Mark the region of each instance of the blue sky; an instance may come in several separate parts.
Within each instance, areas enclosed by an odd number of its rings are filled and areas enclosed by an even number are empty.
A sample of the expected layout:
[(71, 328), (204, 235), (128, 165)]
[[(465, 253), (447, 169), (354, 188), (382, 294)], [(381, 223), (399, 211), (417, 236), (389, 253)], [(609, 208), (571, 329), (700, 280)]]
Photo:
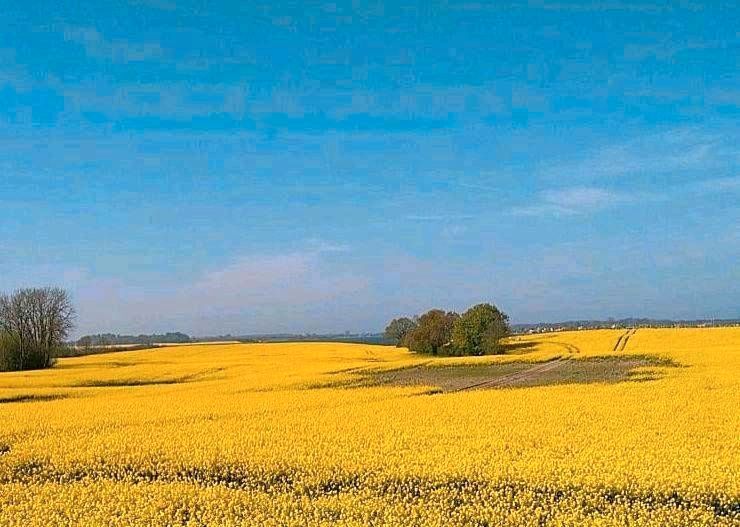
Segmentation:
[(740, 72), (740, 17), (732, 2), (545, 1), (511, 2), (294, 2), (220, 2), (157, 0), (76, 2), (12, 1), (0, 4), (0, 290), (47, 284), (69, 287), (79, 310), (78, 333), (180, 330), (198, 334), (304, 331), (379, 330), (390, 317), (441, 306), (460, 310), (477, 301), (494, 301), (517, 322), (631, 316), (680, 317), (740, 317)]

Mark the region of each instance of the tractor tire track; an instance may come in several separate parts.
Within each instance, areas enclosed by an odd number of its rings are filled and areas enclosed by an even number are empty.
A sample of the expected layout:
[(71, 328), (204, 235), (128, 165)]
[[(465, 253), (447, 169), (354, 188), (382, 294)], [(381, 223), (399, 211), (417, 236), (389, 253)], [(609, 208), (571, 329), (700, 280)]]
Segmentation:
[(617, 352), (619, 348), (624, 337), (624, 333), (620, 334), (617, 341), (614, 346), (612, 350), (613, 352)]
[(634, 328), (627, 332), (622, 342), (622, 345), (620, 351), (624, 352), (626, 348), (629, 340), (637, 331), (637, 328)]
[(455, 390), (453, 392), (466, 391), (478, 388), (491, 388), (509, 386), (525, 381), (542, 373), (555, 369), (570, 359), (567, 357), (561, 357), (544, 363), (537, 364), (528, 369), (470, 385)]
[(625, 351), (628, 342), (630, 338), (637, 332), (637, 328), (631, 328), (626, 331), (620, 335), (612, 351), (615, 352), (621, 352)]

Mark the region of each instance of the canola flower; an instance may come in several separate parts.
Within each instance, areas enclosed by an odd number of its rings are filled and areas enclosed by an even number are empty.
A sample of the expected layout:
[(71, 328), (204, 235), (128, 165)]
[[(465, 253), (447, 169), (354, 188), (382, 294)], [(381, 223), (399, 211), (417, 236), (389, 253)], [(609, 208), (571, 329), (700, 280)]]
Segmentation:
[[(740, 328), (638, 330), (623, 351), (612, 351), (622, 330), (601, 330), (514, 337), (517, 351), (505, 356), (433, 359), (390, 347), (328, 343), (192, 345), (62, 359), (52, 370), (0, 374), (0, 525), (317, 526), (327, 525), (448, 526), (633, 525), (637, 526), (740, 525)], [(354, 383), (361, 372), (390, 372), (411, 368), (536, 363), (560, 357), (576, 361), (617, 354), (636, 366), (633, 374), (617, 382), (580, 379), (540, 386), (471, 390), (430, 395), (430, 386)], [(639, 359), (647, 355), (665, 359), (665, 365), (643, 366)]]

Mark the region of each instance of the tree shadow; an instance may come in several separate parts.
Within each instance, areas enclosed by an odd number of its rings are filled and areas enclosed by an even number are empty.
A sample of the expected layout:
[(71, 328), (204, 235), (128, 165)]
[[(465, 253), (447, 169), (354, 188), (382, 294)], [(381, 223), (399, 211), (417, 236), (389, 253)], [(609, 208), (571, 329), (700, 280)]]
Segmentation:
[(148, 379), (120, 379), (94, 380), (82, 381), (72, 386), (76, 387), (122, 387), (145, 386), (168, 385), (179, 384), (190, 381), (182, 378), (175, 378), (171, 379), (154, 380)]
[(16, 394), (18, 395), (4, 396), (0, 396), (0, 404), (9, 403), (22, 403), (37, 402), (57, 400), (66, 398), (69, 396), (65, 394)]
[(389, 370), (371, 368), (347, 370), (341, 373), (350, 377), (311, 385), (304, 388), (355, 388), (379, 386), (423, 386), (432, 388), (425, 393), (446, 393), (470, 390), (499, 389), (575, 384), (612, 384), (628, 382), (638, 383), (656, 381), (665, 377), (670, 368), (686, 367), (668, 358), (659, 355), (635, 355), (603, 356), (563, 359), (540, 362), (513, 361), (500, 363), (474, 364), (444, 364), (445, 359), (431, 360), (417, 365)]
[(218, 368), (212, 368), (184, 376), (160, 379), (137, 379), (133, 378), (113, 379), (94, 379), (82, 381), (71, 386), (73, 387), (93, 388), (98, 387), (130, 387), (147, 386), (170, 385), (199, 382), (214, 379), (213, 375), (221, 372), (227, 368), (220, 367)]
[[(79, 362), (73, 363), (67, 362), (61, 363), (57, 363), (53, 366), (53, 370), (74, 370), (97, 369), (115, 369), (136, 366), (142, 364), (132, 361), (91, 361), (87, 362)], [(163, 360), (153, 361), (150, 360), (145, 364), (150, 365), (170, 365), (175, 364), (171, 361), (167, 361)], [(72, 358), (73, 359), (79, 357), (66, 357), (66, 359)]]
[(538, 342), (530, 342), (526, 341), (524, 342), (513, 342), (503, 343), (501, 346), (503, 350), (504, 354), (518, 354), (525, 353), (528, 351), (530, 351), (537, 346)]

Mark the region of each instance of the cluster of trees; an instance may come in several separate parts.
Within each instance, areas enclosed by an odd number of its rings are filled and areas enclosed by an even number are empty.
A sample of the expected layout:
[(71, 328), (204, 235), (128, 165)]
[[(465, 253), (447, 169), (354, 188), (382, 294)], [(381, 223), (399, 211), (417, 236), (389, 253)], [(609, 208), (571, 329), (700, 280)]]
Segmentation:
[(403, 317), (392, 320), (385, 329), (385, 337), (398, 346), (408, 347), (412, 351), (437, 355), (448, 355), (452, 356), (498, 354), (503, 353), (502, 338), (509, 334), (508, 316), (492, 304), (484, 303), (471, 307), (461, 315), (439, 309), (433, 309), (419, 316), (411, 318)]
[(62, 348), (74, 324), (75, 312), (69, 296), (66, 291), (58, 288), (33, 288), (18, 290), (11, 294), (0, 294), (0, 371), (12, 371), (45, 368), (52, 365), (55, 357)]

